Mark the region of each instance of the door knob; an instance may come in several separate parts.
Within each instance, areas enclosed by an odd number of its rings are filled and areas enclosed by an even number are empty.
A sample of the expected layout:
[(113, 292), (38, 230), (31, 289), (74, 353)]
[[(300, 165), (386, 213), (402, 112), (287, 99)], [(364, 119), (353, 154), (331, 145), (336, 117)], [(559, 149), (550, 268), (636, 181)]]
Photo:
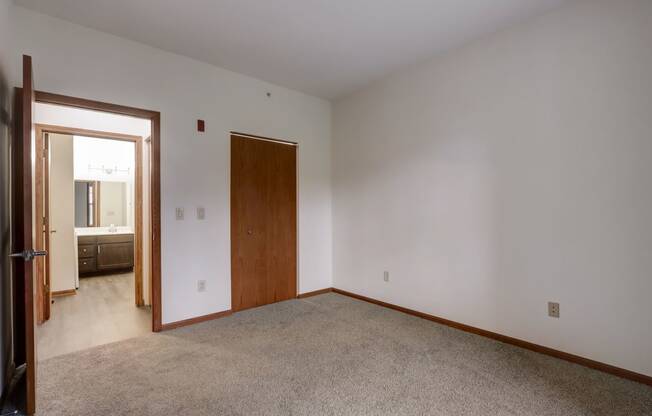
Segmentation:
[(250, 235), (254, 234), (253, 233), (253, 231), (251, 230), (247, 230), (247, 234)]
[(55, 233), (58, 231), (56, 230), (51, 230), (50, 233)]

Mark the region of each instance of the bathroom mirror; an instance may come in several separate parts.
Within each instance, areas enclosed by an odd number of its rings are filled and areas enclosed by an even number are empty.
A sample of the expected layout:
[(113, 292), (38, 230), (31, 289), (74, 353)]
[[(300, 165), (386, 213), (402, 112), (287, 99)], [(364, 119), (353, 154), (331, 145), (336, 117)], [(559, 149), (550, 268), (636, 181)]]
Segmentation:
[(108, 227), (112, 225), (117, 226), (128, 226), (128, 191), (126, 182), (92, 181), (75, 181), (75, 227)]

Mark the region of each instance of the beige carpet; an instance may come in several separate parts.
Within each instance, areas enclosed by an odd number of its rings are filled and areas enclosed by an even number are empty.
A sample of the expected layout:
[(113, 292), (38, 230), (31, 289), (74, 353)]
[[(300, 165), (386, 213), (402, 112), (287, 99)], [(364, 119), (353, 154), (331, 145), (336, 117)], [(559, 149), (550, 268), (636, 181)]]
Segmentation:
[(335, 294), (328, 294), (303, 300), (294, 300), (242, 312), (226, 318), (159, 334), (152, 334), (46, 360), (39, 366), (38, 415), (458, 415), (560, 415), (652, 415), (652, 388), (528, 351), (462, 332), (414, 317)]

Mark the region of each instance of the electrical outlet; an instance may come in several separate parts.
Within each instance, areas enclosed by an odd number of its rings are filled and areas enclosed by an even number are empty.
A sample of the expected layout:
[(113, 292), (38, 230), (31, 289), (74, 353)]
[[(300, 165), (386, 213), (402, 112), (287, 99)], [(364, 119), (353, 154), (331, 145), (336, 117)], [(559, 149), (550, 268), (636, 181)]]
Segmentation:
[(560, 317), (560, 307), (559, 303), (553, 302), (548, 302), (548, 313), (549, 317), (558, 318)]
[(179, 220), (183, 220), (184, 218), (184, 208), (179, 207), (177, 208), (176, 209), (176, 219)]
[(204, 220), (205, 218), (205, 209), (202, 207), (197, 207), (197, 219), (200, 220)]
[(198, 280), (197, 284), (197, 288), (198, 292), (205, 292), (206, 290), (206, 280)]
[(385, 282), (389, 282), (389, 273), (388, 271), (384, 271), (384, 273), (383, 277)]

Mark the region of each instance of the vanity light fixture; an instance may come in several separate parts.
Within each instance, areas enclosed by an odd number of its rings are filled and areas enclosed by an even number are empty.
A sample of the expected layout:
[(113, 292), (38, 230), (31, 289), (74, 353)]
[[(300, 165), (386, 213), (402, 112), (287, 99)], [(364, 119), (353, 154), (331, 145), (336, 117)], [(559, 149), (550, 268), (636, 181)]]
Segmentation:
[(113, 167), (105, 167), (105, 164), (100, 167), (93, 167), (93, 166), (89, 164), (88, 166), (88, 170), (91, 171), (95, 170), (97, 171), (101, 171), (108, 175), (110, 175), (114, 173), (124, 173), (129, 174), (130, 172), (130, 168), (123, 169), (119, 169), (117, 165)]

